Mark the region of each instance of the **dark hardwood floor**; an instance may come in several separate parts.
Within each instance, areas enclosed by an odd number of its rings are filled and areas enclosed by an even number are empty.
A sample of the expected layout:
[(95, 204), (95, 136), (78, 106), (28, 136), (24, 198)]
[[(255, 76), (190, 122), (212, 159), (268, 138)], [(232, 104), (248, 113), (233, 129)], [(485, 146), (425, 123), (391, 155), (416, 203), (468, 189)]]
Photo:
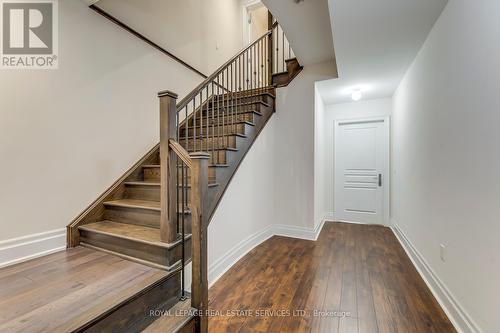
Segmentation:
[[(383, 332), (423, 332), (456, 332), (449, 320), (417, 272), (391, 230), (385, 227), (335, 223), (326, 223), (317, 242), (280, 237), (273, 237), (254, 249), (229, 270), (210, 290), (210, 308), (213, 316), (209, 320), (210, 332), (358, 332), (362, 333)], [(327, 311), (320, 314), (314, 311)]]

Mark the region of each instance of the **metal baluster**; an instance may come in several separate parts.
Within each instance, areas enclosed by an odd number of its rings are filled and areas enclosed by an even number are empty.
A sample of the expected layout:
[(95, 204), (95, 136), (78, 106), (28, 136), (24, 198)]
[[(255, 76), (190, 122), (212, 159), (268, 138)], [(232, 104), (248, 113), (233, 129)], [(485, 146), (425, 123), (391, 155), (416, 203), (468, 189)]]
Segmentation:
[[(226, 147), (227, 145), (227, 141), (226, 143), (227, 138), (225, 134), (226, 132), (225, 124), (226, 120), (225, 115), (226, 111), (225, 106), (225, 92), (223, 89), (222, 94), (222, 117), (223, 125), (222, 134), (222, 138), (218, 138), (218, 145), (222, 147)], [(223, 70), (222, 73), (222, 86), (225, 87), (225, 70)]]
[(208, 147), (209, 133), (209, 99), (208, 88), (208, 84), (206, 87), (206, 125), (206, 133), (205, 135), (207, 139), (206, 144), (206, 149), (207, 153), (209, 151)]
[(286, 65), (285, 52), (285, 37), (283, 29), (282, 30), (282, 50), (283, 56), (282, 54), (283, 62), (283, 73), (285, 70)]
[(290, 43), (287, 39), (288, 45), (288, 58), (290, 59), (292, 58), (291, 53), (291, 48)]
[(260, 86), (262, 89), (263, 92), (264, 90), (264, 80), (265, 76), (264, 75), (266, 68), (266, 63), (264, 57), (265, 53), (264, 52), (264, 44), (265, 39), (262, 39), (260, 43), (260, 62), (261, 60), (260, 67)]
[[(257, 71), (256, 69), (257, 65), (256, 52), (256, 45), (252, 46), (252, 55), (253, 53), (252, 60), (252, 65), (253, 69), (252, 73), (253, 79), (252, 96), (251, 100), (254, 104), (255, 102), (257, 97), (256, 94), (256, 79), (257, 81), (256, 75)], [(256, 107), (254, 106), (253, 106), (254, 108)]]
[(213, 164), (217, 164), (216, 160), (215, 159), (215, 152), (213, 143), (215, 138), (215, 105), (216, 107), (214, 96), (215, 95), (214, 90), (214, 86), (213, 81), (211, 85), (212, 94), (211, 101), (212, 101), (211, 105), (212, 117), (212, 162)]
[(230, 113), (231, 118), (232, 130), (233, 134), (236, 134), (234, 118), (234, 72), (233, 68), (235, 63), (234, 61), (230, 66), (230, 70), (231, 84), (230, 83), (231, 98), (230, 103), (231, 101), (231, 109)]
[[(182, 212), (181, 219), (181, 235), (182, 239), (181, 258), (182, 276), (181, 274), (182, 281), (182, 285), (181, 300), (186, 300), (185, 291), (185, 268), (184, 270), (185, 262), (185, 199), (184, 190), (185, 166), (183, 162), (181, 167), (182, 173), (181, 178), (182, 184), (181, 188), (182, 192), (182, 204), (181, 202), (182, 207), (181, 212)], [(177, 204), (176, 211), (179, 207)], [(179, 184), (176, 185), (179, 187)], [(177, 215), (178, 217), (178, 212)]]
[[(192, 116), (194, 121), (193, 142), (193, 144), (191, 148), (194, 151), (196, 151), (196, 142), (197, 138), (196, 133), (197, 135), (196, 127), (197, 123), (196, 116), (196, 96), (193, 100), (193, 116)], [(187, 146), (189, 150), (189, 143)]]
[[(217, 126), (218, 124), (217, 131), (217, 141), (220, 136), (220, 130), (221, 126), (220, 121), (220, 97), (219, 99), (220, 91), (220, 83), (219, 76), (221, 75), (217, 75), (217, 85), (216, 87), (217, 91), (216, 95), (217, 99)], [(217, 149), (217, 163), (220, 163), (219, 158), (220, 160), (220, 150)], [(217, 148), (215, 145), (215, 141), (214, 139), (213, 144), (215, 149)]]
[(186, 105), (184, 109), (185, 109), (185, 121), (184, 119), (185, 125), (185, 134), (184, 132), (185, 142), (186, 146), (185, 147), (187, 151), (188, 147), (188, 140), (189, 128), (188, 123), (189, 125), (188, 112), (188, 106)]
[[(246, 60), (247, 70), (246, 74), (247, 76), (247, 80), (246, 78), (247, 86), (246, 92), (244, 95), (244, 96), (248, 95), (248, 91), (250, 90), (250, 81), (251, 77), (250, 73), (251, 67), (250, 65), (251, 61), (250, 50), (247, 50), (246, 55), (247, 53), (247, 62)], [(249, 110), (249, 106), (247, 103), (245, 106), (246, 111), (248, 112)]]
[(238, 108), (238, 120), (241, 120), (241, 115), (242, 107), (241, 103), (242, 99), (242, 95), (244, 88), (244, 77), (243, 79), (244, 73), (244, 60), (245, 58), (243, 53), (240, 57), (239, 62), (240, 60), (240, 81), (239, 85)]
[(276, 73), (280, 72), (279, 71), (279, 37), (279, 26), (276, 26), (276, 45), (275, 43), (276, 51), (276, 57), (275, 61), (276, 63)]

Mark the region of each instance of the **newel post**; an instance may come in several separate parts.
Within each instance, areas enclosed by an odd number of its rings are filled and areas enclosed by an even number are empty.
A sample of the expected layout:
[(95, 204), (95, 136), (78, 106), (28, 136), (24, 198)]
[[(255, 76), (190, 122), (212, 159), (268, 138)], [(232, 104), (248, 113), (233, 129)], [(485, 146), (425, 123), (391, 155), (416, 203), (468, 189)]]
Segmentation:
[(192, 153), (190, 156), (192, 160), (191, 177), (191, 186), (192, 190), (190, 206), (192, 217), (192, 288), (191, 286), (192, 307), (199, 310), (200, 314), (196, 322), (196, 333), (204, 333), (208, 332), (208, 319), (207, 315), (208, 307), (208, 289), (207, 238), (208, 216), (204, 216), (205, 201), (208, 188), (208, 172), (209, 154), (205, 153)]
[(175, 153), (169, 149), (169, 139), (176, 139), (177, 126), (176, 121), (177, 113), (176, 106), (178, 95), (169, 91), (164, 91), (157, 94), (160, 100), (160, 153), (161, 179), (160, 183), (161, 187), (160, 200), (161, 211), (160, 220), (160, 231), (161, 241), (170, 243), (176, 240), (177, 236), (177, 229), (176, 225), (177, 217), (176, 199), (177, 175)]

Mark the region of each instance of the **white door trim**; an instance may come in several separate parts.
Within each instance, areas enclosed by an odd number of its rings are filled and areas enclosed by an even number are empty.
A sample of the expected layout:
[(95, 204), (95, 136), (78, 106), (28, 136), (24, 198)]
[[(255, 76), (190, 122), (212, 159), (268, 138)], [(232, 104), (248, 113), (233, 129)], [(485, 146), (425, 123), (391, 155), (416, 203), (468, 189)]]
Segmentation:
[(265, 5), (260, 1), (262, 0), (246, 0), (243, 4), (243, 16), (242, 14), (243, 22), (243, 37), (244, 45), (249, 45), (251, 41), (251, 32), (249, 28), (249, 11), (260, 7), (263, 7)]
[[(336, 145), (338, 141), (338, 133), (337, 128), (339, 125), (343, 125), (363, 123), (384, 122), (387, 124), (387, 135), (388, 139), (386, 148), (388, 153), (386, 162), (387, 168), (384, 184), (385, 183), (383, 196), (384, 200), (384, 212), (383, 216), (384, 226), (390, 226), (390, 200), (391, 178), (391, 137), (391, 116), (381, 116), (379, 117), (357, 118), (338, 119), (334, 120), (333, 127), (333, 134), (334, 142), (333, 146), (334, 154), (333, 168), (334, 190), (333, 188), (334, 194), (333, 202), (334, 212), (338, 212), (338, 208), (336, 203), (335, 186), (337, 182), (336, 176), (337, 160), (337, 154)], [(355, 221), (342, 221), (340, 222), (359, 223)], [(338, 219), (334, 219), (339, 221)]]

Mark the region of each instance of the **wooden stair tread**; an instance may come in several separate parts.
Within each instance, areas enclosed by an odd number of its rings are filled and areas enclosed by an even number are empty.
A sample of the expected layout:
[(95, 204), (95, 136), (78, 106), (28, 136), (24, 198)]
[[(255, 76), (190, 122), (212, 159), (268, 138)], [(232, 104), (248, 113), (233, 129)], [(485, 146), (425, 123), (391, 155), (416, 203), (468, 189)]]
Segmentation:
[(121, 238), (127, 239), (158, 246), (166, 247), (169, 245), (160, 241), (160, 230), (156, 228), (131, 224), (122, 223), (105, 220), (98, 222), (80, 226), (79, 229), (98, 233), (110, 235)]
[[(237, 148), (227, 147), (213, 147), (215, 148), (209, 147), (209, 149), (208, 151), (204, 151), (202, 152), (209, 153), (213, 150), (214, 151), (224, 150), (227, 151), (238, 151), (238, 149)], [(188, 152), (197, 152), (200, 150), (198, 149), (187, 149)]]
[[(209, 189), (211, 187), (216, 187), (220, 185), (219, 183), (209, 183), (208, 185)], [(188, 183), (188, 184), (184, 186), (189, 188), (192, 186)], [(178, 187), (182, 187), (182, 184), (178, 184)]]
[(105, 207), (106, 206), (110, 206), (128, 208), (136, 208), (157, 211), (161, 211), (160, 204), (160, 202), (158, 201), (139, 200), (135, 199), (121, 199), (119, 200), (110, 201), (104, 202)]
[(216, 109), (230, 106), (234, 108), (256, 104), (261, 104), (267, 107), (271, 106), (267, 103), (261, 100), (252, 101), (240, 103), (236, 103), (232, 105), (227, 105), (225, 101), (224, 103), (224, 107), (222, 104), (223, 104), (221, 99), (218, 103), (217, 102), (216, 100), (215, 103), (216, 104), (221, 104), (220, 105), (216, 105), (214, 106), (213, 104), (208, 106), (208, 109)]
[[(227, 133), (225, 134), (221, 134), (220, 136), (216, 135), (204, 135), (202, 134), (195, 137), (191, 135), (186, 137), (181, 135), (179, 138), (179, 142), (184, 141), (187, 139), (190, 140), (194, 140), (194, 139), (198, 140), (203, 139), (213, 139), (211, 138), (219, 139), (223, 137), (233, 137), (231, 136), (244, 138), (248, 137), (244, 134), (238, 133)], [(228, 127), (233, 125), (229, 124), (225, 126)], [(205, 123), (204, 126), (202, 127), (205, 127)]]
[(142, 331), (142, 333), (174, 333), (178, 332), (193, 318), (196, 313), (196, 309), (191, 307), (191, 299), (186, 299), (175, 304), (168, 312), (171, 315), (166, 315), (162, 316), (156, 320)]
[(159, 186), (161, 185), (160, 182), (156, 181), (128, 181), (123, 183), (126, 185), (135, 186)]
[[(255, 123), (249, 121), (243, 120), (235, 120), (229, 125), (226, 124), (225, 126), (229, 126), (233, 124), (234, 123), (235, 125), (240, 124), (246, 124), (251, 126), (255, 126)], [(179, 126), (181, 130), (186, 129), (186, 126), (184, 122)], [(213, 124), (215, 125), (210, 124), (209, 127), (213, 127), (211, 126), (218, 127), (222, 127), (222, 124)], [(188, 124), (187, 128), (189, 129), (193, 129), (195, 126), (192, 124)], [(197, 122), (196, 128), (200, 128), (200, 124), (198, 123)], [(206, 123), (205, 124), (204, 122), (203, 127), (206, 127)], [(205, 117), (207, 116), (202, 116)]]
[[(150, 181), (129, 181), (131, 182), (127, 182), (123, 183), (126, 185), (133, 186), (160, 186), (162, 185), (158, 182)], [(219, 185), (219, 184), (215, 182), (212, 182), (207, 185), (210, 187), (220, 186)], [(109, 203), (108, 201), (106, 204)]]

